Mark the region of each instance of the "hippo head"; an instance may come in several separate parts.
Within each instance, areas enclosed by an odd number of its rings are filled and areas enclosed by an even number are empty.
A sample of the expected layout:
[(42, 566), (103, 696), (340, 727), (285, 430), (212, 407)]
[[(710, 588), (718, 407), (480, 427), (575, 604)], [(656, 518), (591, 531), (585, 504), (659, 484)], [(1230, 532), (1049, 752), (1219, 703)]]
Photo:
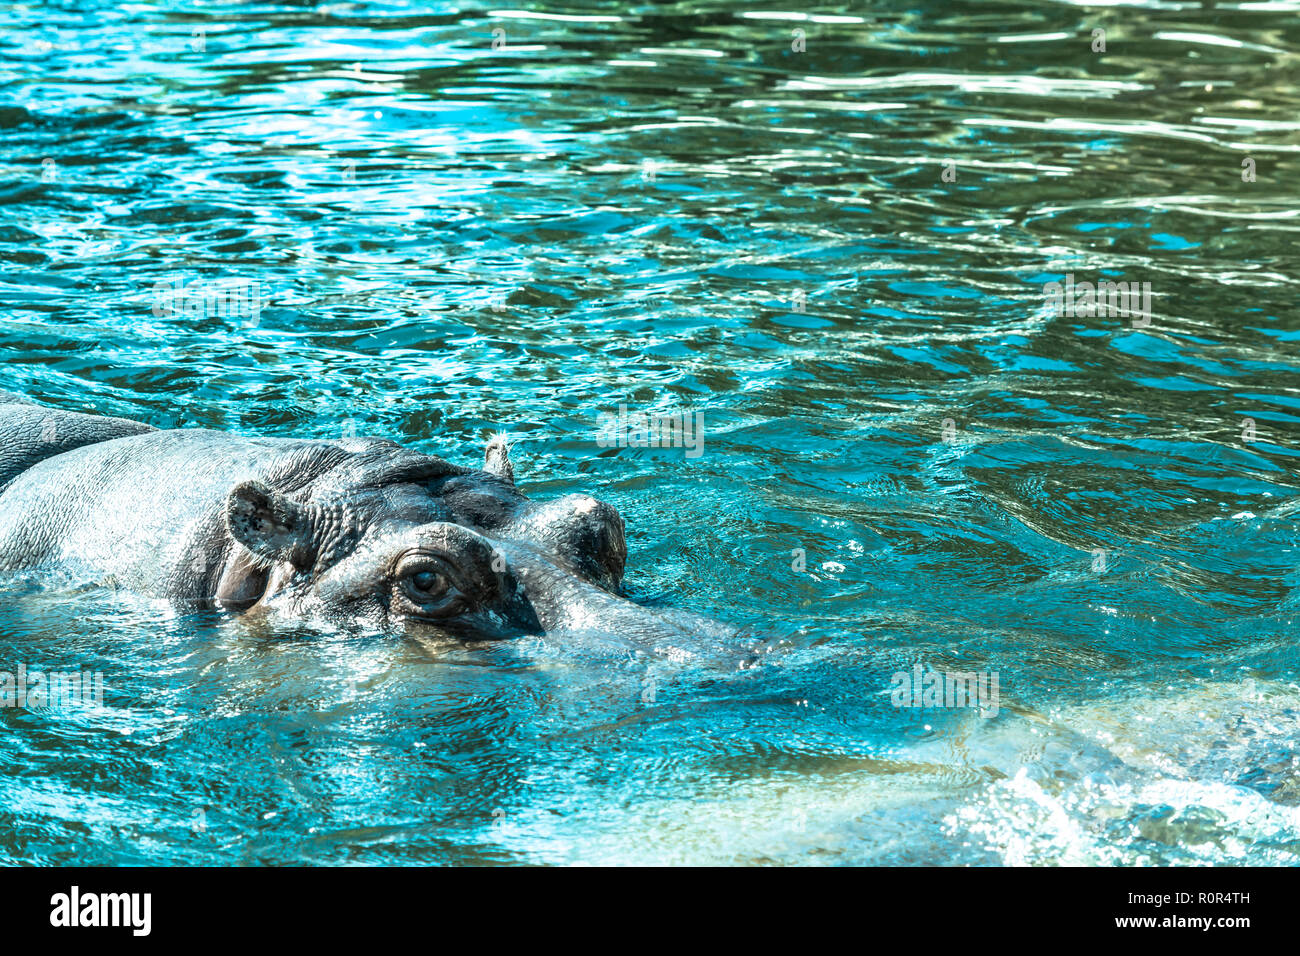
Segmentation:
[(611, 505), (585, 495), (569, 495), (547, 502), (533, 502), (517, 490), (506, 444), (500, 437), (488, 443), (484, 470), (464, 469), (380, 439), (347, 439), (327, 446), (337, 452), (318, 475), (304, 482), (301, 467), (290, 462), (272, 480), (243, 482), (228, 492), (223, 519), (231, 546), (216, 583), (217, 604), (228, 608), (281, 610), (295, 617), (317, 617), (479, 639), (593, 626), (633, 631), (654, 615), (624, 599), (619, 592), (627, 553), (623, 519)]

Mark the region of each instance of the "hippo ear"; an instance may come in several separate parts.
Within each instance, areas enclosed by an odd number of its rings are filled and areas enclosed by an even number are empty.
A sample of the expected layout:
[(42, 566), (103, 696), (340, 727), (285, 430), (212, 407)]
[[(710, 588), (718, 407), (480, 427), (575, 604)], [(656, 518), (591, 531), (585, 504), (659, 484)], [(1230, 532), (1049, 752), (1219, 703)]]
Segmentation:
[(505, 434), (496, 434), (490, 439), (486, 447), (484, 471), (502, 478), (514, 484), (514, 473), (512, 464), (509, 459), (509, 447)]
[(256, 481), (240, 483), (228, 495), (225, 511), (225, 520), (231, 536), (257, 557), (274, 560), (287, 560), (299, 566), (310, 564), (312, 556), (310, 541), (311, 524), (308, 508)]

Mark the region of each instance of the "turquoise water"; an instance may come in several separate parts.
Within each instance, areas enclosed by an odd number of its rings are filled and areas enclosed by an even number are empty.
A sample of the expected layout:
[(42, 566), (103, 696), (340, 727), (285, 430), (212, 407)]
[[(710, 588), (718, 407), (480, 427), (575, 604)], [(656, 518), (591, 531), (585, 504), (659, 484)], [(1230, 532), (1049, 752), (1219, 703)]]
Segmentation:
[[(617, 642), (530, 637), (489, 647), (447, 648), (194, 616), (100, 586), (70, 592), (13, 584), (0, 593), (0, 667), (102, 672), (102, 705), (0, 709), (0, 863), (1300, 863), (1300, 697), (1297, 682), (1300, 138), (1300, 3), (963, 3), (803, 6), (707, 2), (530, 4), (498, 9), (444, 3), (10, 4), (0, 14), (0, 386), (60, 406), (177, 425), (286, 436), (382, 435), (462, 463), (478, 462), (488, 433), (509, 432), (521, 486), (535, 498), (584, 491), (615, 503), (629, 522), (629, 588), (644, 603), (690, 608), (766, 634), (759, 654), (709, 641), (633, 652)], [(597, 422), (616, 407), (704, 413), (705, 451), (599, 447)], [(891, 678), (915, 667), (997, 673), (998, 712), (892, 706)], [(1067, 277), (1151, 283), (1150, 317), (1063, 315), (1043, 289)], [(256, 315), (161, 309), (157, 285), (206, 289), (255, 282)]]

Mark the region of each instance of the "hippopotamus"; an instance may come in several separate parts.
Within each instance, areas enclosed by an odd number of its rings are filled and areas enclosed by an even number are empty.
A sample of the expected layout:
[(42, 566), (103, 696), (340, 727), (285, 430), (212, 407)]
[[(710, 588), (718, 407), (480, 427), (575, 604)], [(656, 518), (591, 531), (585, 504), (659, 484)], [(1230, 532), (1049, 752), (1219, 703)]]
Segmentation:
[(686, 612), (642, 608), (621, 591), (627, 550), (623, 518), (612, 505), (585, 494), (570, 494), (547, 501), (532, 501), (518, 490), (507, 444), (500, 436), (488, 441), (482, 468), (464, 467), (377, 437), (312, 440), (246, 436), (202, 428), (159, 429), (136, 421), (58, 410), (0, 392), (0, 572), (50, 572), (69, 580), (103, 582), (186, 606), (386, 629), (412, 629), (475, 640), (588, 628), (626, 635), (680, 635), (698, 628), (716, 633), (719, 624)]

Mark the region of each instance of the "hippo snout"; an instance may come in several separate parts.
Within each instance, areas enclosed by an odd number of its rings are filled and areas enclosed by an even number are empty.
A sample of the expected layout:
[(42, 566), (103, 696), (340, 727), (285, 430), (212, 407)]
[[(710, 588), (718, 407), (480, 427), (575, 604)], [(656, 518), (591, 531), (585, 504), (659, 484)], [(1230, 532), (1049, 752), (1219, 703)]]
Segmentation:
[(624, 519), (613, 506), (588, 495), (571, 494), (549, 502), (541, 503), (528, 510), (508, 531), (514, 537), (535, 542), (559, 564), (577, 575), (594, 581), (616, 592), (622, 583), (627, 557)]

